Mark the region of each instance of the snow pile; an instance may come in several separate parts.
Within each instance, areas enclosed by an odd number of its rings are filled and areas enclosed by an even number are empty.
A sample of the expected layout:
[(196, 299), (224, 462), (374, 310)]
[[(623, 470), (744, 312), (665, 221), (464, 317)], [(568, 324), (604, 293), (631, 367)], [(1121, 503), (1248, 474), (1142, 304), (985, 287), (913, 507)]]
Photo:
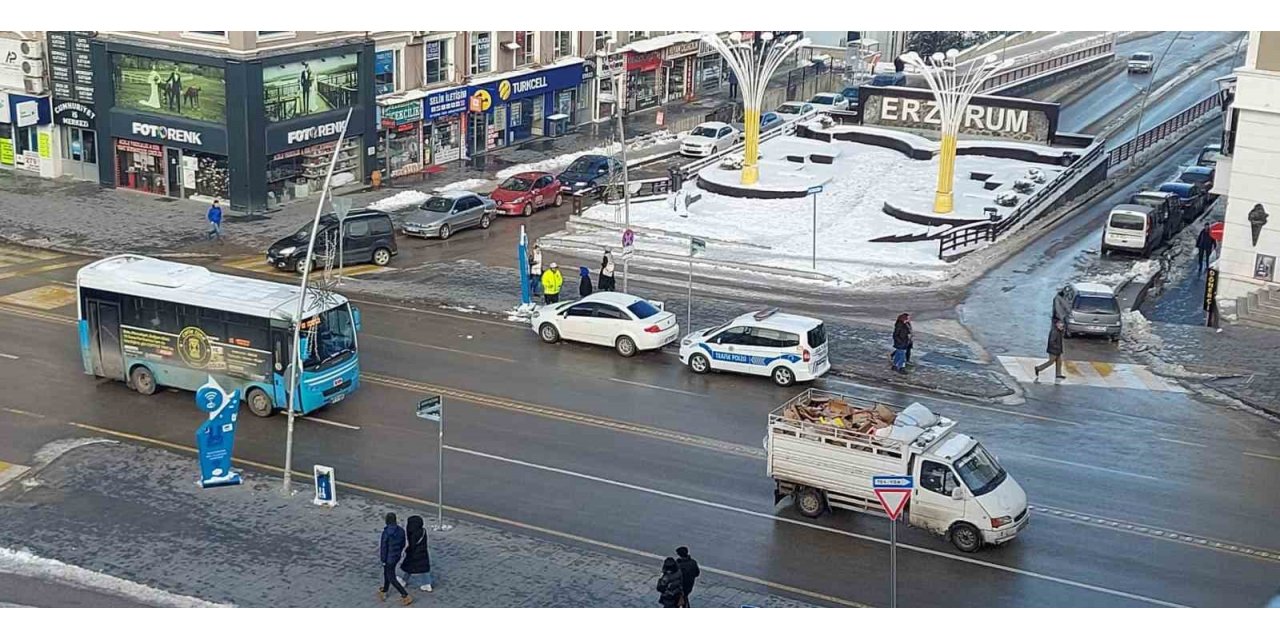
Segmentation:
[[(642, 259), (688, 259), (688, 235), (707, 239), (707, 249), (698, 258), (717, 267), (767, 271), (773, 276), (791, 274), (805, 277), (811, 283), (829, 276), (832, 283), (880, 289), (906, 285), (930, 285), (946, 279), (967, 265), (952, 266), (938, 258), (937, 240), (897, 243), (870, 243), (881, 236), (935, 233), (942, 229), (898, 220), (882, 212), (885, 200), (930, 212), (938, 165), (933, 161), (914, 160), (894, 150), (845, 141), (818, 144), (836, 157), (833, 165), (789, 163), (783, 158), (789, 152), (806, 155), (814, 151), (815, 141), (783, 137), (762, 144), (761, 182), (768, 184), (779, 179), (778, 172), (801, 174), (825, 186), (817, 201), (817, 274), (812, 266), (813, 198), (767, 199), (737, 198), (711, 193), (686, 183), (681, 195), (700, 195), (697, 201), (676, 211), (665, 199), (631, 204), (630, 221), (638, 236), (636, 245)], [(958, 212), (978, 215), (992, 203), (993, 192), (985, 190), (982, 182), (967, 179), (971, 171), (1011, 177), (1025, 175), (1030, 162), (965, 154), (957, 158), (955, 190)], [(550, 237), (553, 242), (614, 246), (618, 241), (616, 231), (590, 222), (615, 224), (615, 205), (596, 205), (583, 213), (584, 224)], [(703, 175), (709, 177), (724, 170), (708, 166)], [(1060, 170), (1040, 165), (1048, 174)]]
[(145, 585), (64, 563), (57, 560), (39, 557), (25, 550), (17, 550), (0, 547), (0, 574), (8, 573), (80, 587), (132, 599), (143, 605), (158, 607), (223, 607), (227, 606), (188, 596), (170, 593)]
[(1138, 353), (1158, 350), (1163, 344), (1163, 340), (1154, 332), (1151, 324), (1139, 310), (1122, 311), (1122, 338), (1124, 348), (1128, 351)]
[(1127, 270), (1093, 275), (1088, 276), (1089, 281), (1110, 286), (1117, 291), (1131, 282), (1148, 280), (1161, 270), (1160, 260), (1150, 259), (1132, 263)]
[(406, 190), (381, 199), (369, 204), (367, 208), (388, 212), (396, 212), (410, 209), (418, 206), (425, 202), (430, 196), (430, 194), (415, 190)]
[(483, 188), (492, 183), (492, 181), (484, 178), (473, 178), (460, 181), (454, 182), (436, 189), (438, 192), (461, 191), (475, 191)]

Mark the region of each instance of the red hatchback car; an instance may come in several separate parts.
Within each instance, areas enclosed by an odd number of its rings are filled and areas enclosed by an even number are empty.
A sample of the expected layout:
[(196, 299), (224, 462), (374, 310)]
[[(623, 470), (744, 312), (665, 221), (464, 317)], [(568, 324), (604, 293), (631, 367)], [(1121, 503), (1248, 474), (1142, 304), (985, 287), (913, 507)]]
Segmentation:
[(536, 210), (548, 206), (561, 206), (563, 199), (561, 192), (561, 183), (551, 174), (544, 172), (525, 172), (510, 177), (488, 196), (495, 201), (499, 212), (504, 215), (520, 215), (529, 216)]

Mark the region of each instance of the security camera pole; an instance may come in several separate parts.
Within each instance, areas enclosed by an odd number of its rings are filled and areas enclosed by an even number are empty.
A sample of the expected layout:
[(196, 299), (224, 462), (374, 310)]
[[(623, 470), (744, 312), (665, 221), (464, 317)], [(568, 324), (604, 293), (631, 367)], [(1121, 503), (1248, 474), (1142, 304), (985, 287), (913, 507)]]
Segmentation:
[[(297, 307), (293, 319), (293, 325), (288, 396), (286, 448), (282, 490), (286, 496), (291, 495), (291, 486), (293, 435), (297, 409), (298, 381), (303, 361), (300, 345), (300, 333), (308, 296), (308, 283), (313, 264), (316, 236), (326, 199), (330, 194), (331, 181), (336, 162), (342, 147), (343, 134), (339, 134), (339, 138), (335, 143), (324, 184), (314, 217), (307, 250), (301, 259), (304, 261)], [(340, 132), (345, 133), (353, 111), (349, 109)]]

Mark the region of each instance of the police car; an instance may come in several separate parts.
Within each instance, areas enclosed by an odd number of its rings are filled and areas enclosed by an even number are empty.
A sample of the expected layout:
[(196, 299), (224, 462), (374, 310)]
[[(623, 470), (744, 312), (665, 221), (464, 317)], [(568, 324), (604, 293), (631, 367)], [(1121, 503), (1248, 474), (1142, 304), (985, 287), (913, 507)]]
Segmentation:
[(779, 386), (788, 386), (797, 381), (812, 381), (830, 369), (824, 323), (818, 319), (782, 313), (773, 309), (742, 315), (724, 324), (692, 333), (681, 340), (680, 360), (696, 373), (702, 374), (714, 370), (728, 371), (769, 376)]

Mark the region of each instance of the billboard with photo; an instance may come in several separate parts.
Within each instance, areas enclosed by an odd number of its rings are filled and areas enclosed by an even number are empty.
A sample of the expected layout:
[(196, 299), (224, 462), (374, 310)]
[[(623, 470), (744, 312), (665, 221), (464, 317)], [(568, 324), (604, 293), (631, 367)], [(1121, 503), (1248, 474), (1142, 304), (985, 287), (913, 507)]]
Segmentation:
[(279, 122), (338, 109), (344, 109), (358, 102), (359, 87), (358, 54), (350, 53), (342, 55), (333, 55), (285, 64), (263, 65), (264, 106), (266, 119), (271, 122)]
[(222, 124), (226, 122), (226, 87), (224, 68), (129, 54), (115, 53), (110, 56), (116, 107), (120, 108)]

